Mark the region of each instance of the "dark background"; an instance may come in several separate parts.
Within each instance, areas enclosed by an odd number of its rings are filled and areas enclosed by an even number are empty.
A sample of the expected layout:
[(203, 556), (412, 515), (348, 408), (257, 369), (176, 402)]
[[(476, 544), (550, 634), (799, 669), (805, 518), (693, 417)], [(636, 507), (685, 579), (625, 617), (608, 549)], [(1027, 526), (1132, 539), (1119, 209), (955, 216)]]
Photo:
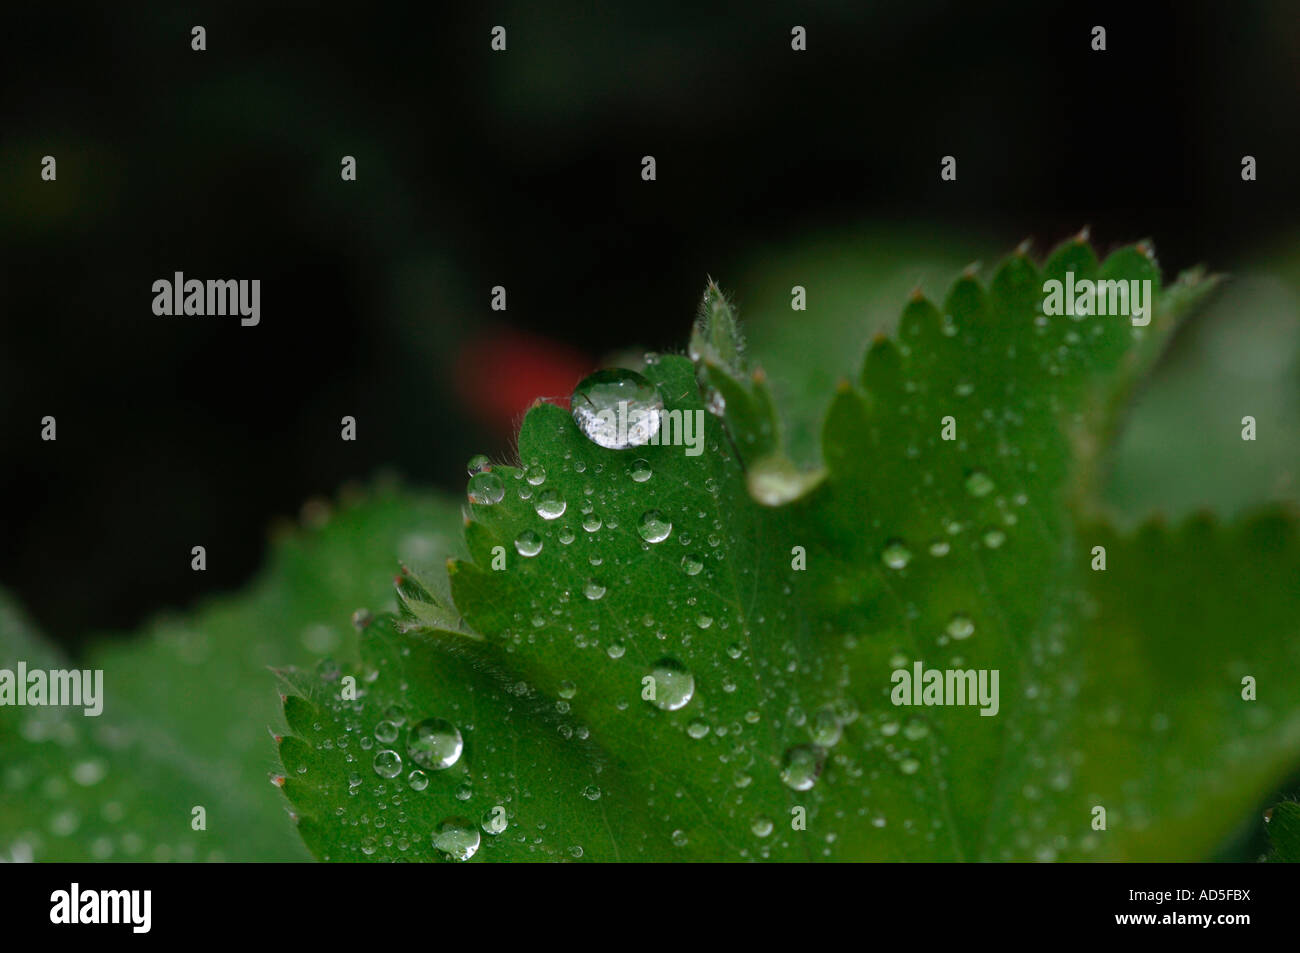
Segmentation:
[[(245, 582), (261, 562), (272, 521), (385, 467), (460, 494), (470, 454), (508, 455), (512, 423), (531, 395), (560, 395), (605, 353), (624, 346), (680, 349), (706, 274), (726, 277), (757, 246), (869, 221), (977, 231), (1006, 248), (1032, 234), (1041, 249), (1089, 224), (1103, 244), (1152, 236), (1167, 274), (1202, 261), (1222, 268), (1295, 228), (1299, 202), (1300, 10), (1295, 3), (1028, 4), (913, 2), (780, 4), (517, 2), (382, 7), (239, 1), (188, 5), (15, 5), (4, 10), (0, 89), (0, 576), (53, 638), (72, 646), (94, 630), (132, 628), (154, 613)], [(150, 284), (180, 269), (189, 277), (261, 279), (262, 324), (244, 329), (236, 318), (154, 317)], [(190, 546), (207, 546), (209, 572), (190, 571)], [(1259, 181), (1240, 182), (1241, 155), (1257, 156)], [(939, 181), (939, 158), (957, 156), (958, 182)], [(339, 440), (339, 418), (358, 418), (358, 442)], [(509, 311), (489, 310), (490, 288), (507, 286)], [(808, 52), (790, 51), (792, 25), (808, 28)], [(489, 30), (507, 26), (508, 52), (489, 50)], [(58, 442), (40, 441), (40, 418), (58, 418)], [(58, 182), (40, 181), (40, 158), (57, 157)], [(342, 155), (357, 157), (358, 181), (339, 180)], [(1090, 51), (1092, 25), (1107, 27), (1107, 52)], [(642, 155), (656, 156), (658, 181), (640, 181)], [(192, 25), (207, 28), (207, 52), (190, 51)]]

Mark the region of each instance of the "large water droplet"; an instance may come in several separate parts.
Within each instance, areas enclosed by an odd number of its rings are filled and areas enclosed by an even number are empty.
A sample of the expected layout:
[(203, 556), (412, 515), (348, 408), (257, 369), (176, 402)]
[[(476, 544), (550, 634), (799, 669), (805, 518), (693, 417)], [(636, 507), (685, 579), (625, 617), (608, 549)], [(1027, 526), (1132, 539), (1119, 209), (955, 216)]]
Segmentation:
[(610, 369), (596, 372), (579, 383), (571, 398), (572, 416), (582, 433), (599, 446), (619, 450), (647, 444), (659, 429), (663, 401), (656, 387), (642, 375), (626, 369)]
[(814, 786), (821, 772), (824, 761), (824, 751), (812, 745), (798, 745), (791, 748), (785, 753), (780, 774), (781, 779), (789, 788), (799, 791), (809, 790)]
[(639, 458), (634, 462), (630, 471), (631, 478), (634, 482), (641, 483), (648, 481), (652, 475), (652, 470), (648, 462), (644, 459)]
[(650, 543), (658, 543), (668, 538), (672, 529), (672, 522), (659, 511), (653, 509), (647, 511), (640, 517), (637, 528), (641, 538)]
[(375, 772), (383, 778), (394, 778), (402, 771), (402, 759), (398, 753), (390, 749), (382, 749), (374, 755), (373, 764)]
[(499, 475), (491, 471), (475, 473), (469, 480), (467, 494), (470, 502), (482, 505), (489, 505), (499, 503), (504, 497), (505, 490), (504, 483)]
[(566, 501), (560, 496), (559, 492), (552, 488), (541, 493), (536, 500), (535, 507), (537, 514), (546, 520), (554, 520), (563, 515), (567, 507)]
[(693, 696), (695, 687), (694, 677), (686, 667), (673, 658), (664, 658), (655, 663), (649, 674), (654, 680), (655, 697), (650, 701), (654, 706), (666, 711), (674, 711), (682, 708), (690, 702)]
[(540, 553), (543, 547), (543, 540), (537, 533), (531, 530), (524, 530), (516, 536), (514, 543), (516, 549), (523, 557), (533, 557)]
[(459, 728), (442, 718), (429, 718), (412, 727), (407, 743), (408, 753), (416, 763), (429, 770), (444, 770), (455, 764), (460, 758), (463, 748), (463, 741)]
[(466, 819), (457, 817), (446, 820), (441, 823), (432, 838), (432, 846), (449, 859), (457, 861), (466, 861), (473, 857), (480, 847), (481, 837), (478, 827)]

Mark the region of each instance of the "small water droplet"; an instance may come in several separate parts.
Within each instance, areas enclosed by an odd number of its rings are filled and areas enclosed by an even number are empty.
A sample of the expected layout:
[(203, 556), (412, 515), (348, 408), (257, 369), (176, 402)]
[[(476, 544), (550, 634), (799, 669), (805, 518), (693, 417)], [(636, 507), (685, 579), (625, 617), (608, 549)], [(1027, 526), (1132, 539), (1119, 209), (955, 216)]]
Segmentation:
[(618, 450), (647, 444), (658, 431), (663, 402), (657, 388), (642, 375), (626, 369), (609, 369), (596, 372), (579, 383), (571, 398), (572, 415), (581, 432), (589, 439), (601, 447)]
[(524, 478), (530, 485), (537, 486), (545, 482), (547, 474), (545, 469), (539, 463), (533, 463), (526, 468), (524, 472)]
[(651, 479), (652, 475), (652, 470), (648, 462), (644, 459), (638, 458), (633, 464), (630, 473), (631, 478), (634, 482), (643, 483)]
[(458, 728), (450, 722), (440, 718), (429, 718), (412, 727), (407, 743), (408, 753), (417, 764), (430, 770), (443, 770), (452, 766), (459, 760), (463, 749), (463, 739)]
[(504, 498), (505, 487), (501, 477), (494, 472), (486, 471), (474, 474), (469, 480), (467, 494), (471, 503), (482, 505), (490, 505), (498, 503)]
[(755, 818), (751, 826), (752, 833), (759, 837), (766, 837), (770, 835), (774, 829), (774, 824), (770, 818), (761, 815)]
[(948, 635), (957, 640), (967, 639), (974, 633), (975, 629), (973, 622), (969, 617), (963, 614), (955, 614), (949, 622), (946, 628)]
[(1001, 530), (995, 529), (990, 529), (984, 534), (983, 539), (986, 546), (991, 549), (997, 549), (1006, 541), (1006, 535)]
[(429, 781), (427, 774), (419, 769), (414, 769), (408, 776), (408, 783), (411, 788), (416, 791), (423, 791), (428, 787)]
[(588, 600), (595, 601), (601, 599), (607, 591), (605, 586), (595, 579), (589, 579), (584, 585), (584, 594)]
[(692, 738), (697, 740), (705, 738), (709, 733), (710, 729), (708, 723), (700, 719), (694, 719), (688, 725), (686, 730), (688, 735)]
[(535, 503), (535, 509), (538, 515), (547, 520), (554, 520), (563, 515), (567, 507), (567, 503), (555, 489), (549, 489), (540, 493)]
[(901, 540), (893, 539), (888, 542), (882, 554), (882, 560), (887, 567), (898, 570), (907, 566), (911, 559), (912, 553)]
[(376, 725), (374, 733), (377, 740), (385, 744), (390, 744), (394, 742), (398, 735), (398, 727), (395, 723), (385, 720), (380, 722)]
[(517, 535), (514, 542), (515, 548), (522, 556), (531, 558), (540, 553), (543, 547), (542, 538), (535, 532), (531, 530), (524, 530)]
[(681, 565), (683, 569), (688, 576), (693, 576), (698, 574), (702, 571), (704, 564), (702, 558), (696, 554), (688, 554), (682, 557)]
[(942, 557), (948, 554), (950, 550), (950, 545), (946, 540), (936, 539), (930, 544), (929, 549), (930, 554), (935, 557)]
[(694, 677), (686, 667), (673, 658), (663, 658), (654, 665), (649, 673), (654, 680), (655, 696), (651, 702), (657, 708), (667, 711), (679, 710), (689, 703), (693, 697), (695, 686)]
[(650, 543), (658, 543), (668, 538), (671, 533), (672, 527), (672, 522), (658, 510), (652, 509), (642, 514), (638, 522), (638, 532), (642, 539)]
[(466, 819), (457, 817), (442, 822), (432, 837), (432, 846), (449, 859), (462, 862), (471, 859), (479, 849), (481, 842), (481, 836), (477, 827)]
[(483, 813), (479, 824), (485, 833), (494, 836), (502, 833), (508, 828), (508, 821), (505, 809), (500, 804)]
[(467, 464), (467, 471), (470, 476), (483, 472), (489, 469), (490, 465), (490, 460), (485, 454), (478, 454), (470, 458)]
[(975, 469), (968, 474), (965, 483), (967, 491), (974, 497), (983, 497), (992, 492), (995, 487), (993, 480), (983, 470)]
[(396, 751), (389, 749), (382, 749), (375, 754), (373, 761), (373, 768), (378, 775), (385, 778), (394, 778), (402, 771), (402, 758)]
[(787, 750), (784, 756), (780, 775), (782, 782), (793, 790), (802, 791), (811, 789), (815, 784), (821, 772), (824, 761), (824, 751), (812, 745), (797, 745)]

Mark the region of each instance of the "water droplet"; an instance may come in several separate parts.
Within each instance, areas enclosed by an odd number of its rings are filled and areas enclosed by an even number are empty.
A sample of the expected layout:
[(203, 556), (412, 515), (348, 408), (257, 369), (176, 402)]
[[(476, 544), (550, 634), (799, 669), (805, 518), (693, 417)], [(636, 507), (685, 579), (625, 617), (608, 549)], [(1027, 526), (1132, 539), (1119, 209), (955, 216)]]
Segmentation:
[(996, 529), (990, 529), (984, 534), (983, 539), (986, 546), (991, 549), (997, 549), (1005, 542), (1006, 538), (1005, 533)]
[(693, 576), (699, 574), (702, 570), (704, 565), (701, 557), (696, 554), (688, 554), (682, 557), (681, 565), (683, 569), (688, 576)]
[(482, 505), (490, 505), (498, 503), (504, 498), (505, 486), (500, 476), (492, 471), (475, 473), (469, 480), (467, 494), (471, 503)]
[(463, 749), (463, 741), (459, 728), (442, 718), (430, 718), (419, 723), (413, 727), (407, 742), (408, 753), (415, 762), (425, 768), (433, 770), (443, 770), (452, 766), (459, 760)]
[(957, 640), (965, 639), (971, 636), (974, 632), (975, 628), (971, 619), (967, 616), (963, 614), (956, 614), (951, 619), (946, 628), (948, 635)]
[(425, 790), (428, 786), (429, 782), (428, 776), (422, 771), (417, 769), (410, 772), (407, 779), (410, 787), (417, 792)]
[(672, 529), (672, 522), (658, 510), (652, 509), (642, 514), (638, 522), (638, 532), (642, 539), (650, 543), (658, 543), (668, 538)]
[(442, 822), (432, 837), (432, 846), (449, 859), (457, 861), (466, 861), (473, 857), (480, 847), (481, 837), (478, 828), (466, 819), (457, 817)]
[(901, 540), (893, 539), (888, 542), (882, 554), (882, 560), (887, 567), (897, 570), (904, 568), (910, 561), (912, 556), (911, 552)]
[(899, 763), (899, 767), (902, 772), (907, 775), (915, 774), (919, 770), (920, 762), (913, 758), (906, 758)]
[(648, 462), (644, 459), (638, 458), (633, 464), (630, 472), (631, 478), (634, 482), (643, 483), (651, 479), (652, 474), (652, 470)]
[(694, 719), (688, 725), (686, 730), (688, 735), (692, 738), (697, 740), (705, 738), (709, 733), (710, 729), (708, 723), (700, 719)]
[(602, 526), (602, 522), (600, 518), (593, 514), (587, 514), (583, 519), (582, 524), (585, 531), (589, 533), (593, 533), (599, 530)]
[(616, 642), (610, 644), (605, 651), (610, 659), (620, 659), (625, 653), (625, 647), (622, 643)]
[(470, 476), (483, 472), (489, 469), (490, 465), (490, 460), (485, 454), (478, 454), (470, 458), (467, 465), (467, 471)]
[(480, 825), (484, 832), (493, 836), (503, 833), (508, 828), (508, 821), (505, 809), (502, 805), (496, 805), (481, 816)]
[(564, 680), (558, 685), (557, 694), (563, 699), (571, 699), (576, 696), (577, 690), (576, 684), (569, 680)]
[(533, 557), (540, 553), (543, 547), (543, 541), (537, 533), (531, 530), (524, 530), (516, 536), (514, 543), (516, 549), (523, 557)]
[(377, 740), (385, 744), (390, 744), (394, 742), (398, 735), (398, 726), (392, 722), (387, 720), (379, 722), (376, 726), (374, 733)]
[(533, 463), (524, 470), (524, 477), (530, 485), (537, 486), (543, 483), (546, 479), (546, 470), (539, 464)]
[(782, 782), (793, 790), (804, 791), (812, 788), (820, 775), (824, 761), (824, 750), (811, 745), (797, 745), (787, 750), (784, 756), (780, 775)]
[(950, 545), (946, 540), (936, 539), (930, 544), (929, 549), (930, 554), (935, 557), (941, 557), (947, 555), (950, 550)]
[(373, 766), (376, 773), (385, 778), (394, 778), (402, 771), (402, 758), (396, 751), (389, 749), (380, 749), (373, 758)]
[(751, 826), (751, 830), (757, 837), (766, 837), (770, 835), (774, 829), (774, 824), (770, 818), (761, 815), (755, 818)]
[(838, 743), (842, 735), (842, 726), (840, 720), (835, 711), (829, 708), (823, 708), (815, 714), (810, 730), (812, 739), (817, 746), (824, 748), (832, 747)]
[(685, 847), (689, 842), (688, 835), (682, 830), (679, 829), (672, 832), (671, 839), (673, 844), (678, 847)]
[(554, 520), (563, 515), (567, 507), (566, 502), (555, 489), (549, 489), (540, 494), (535, 503), (535, 509), (538, 515), (547, 520)]
[(972, 496), (981, 497), (987, 496), (995, 487), (994, 481), (983, 471), (977, 469), (970, 472), (965, 481), (966, 489)]
[(651, 703), (661, 710), (672, 711), (681, 709), (691, 701), (695, 687), (694, 677), (688, 669), (675, 659), (664, 658), (655, 663), (649, 674), (654, 678), (655, 696)]
[(579, 383), (571, 398), (572, 414), (576, 424), (585, 436), (601, 447), (618, 450), (645, 445), (659, 430), (663, 401), (656, 387), (642, 375), (626, 369), (609, 369), (596, 372)]
[(567, 545), (573, 542), (576, 535), (572, 528), (567, 526), (561, 528), (558, 534), (558, 538), (561, 544)]
[(595, 579), (588, 579), (584, 586), (584, 594), (587, 599), (594, 601), (601, 599), (607, 591), (605, 586)]

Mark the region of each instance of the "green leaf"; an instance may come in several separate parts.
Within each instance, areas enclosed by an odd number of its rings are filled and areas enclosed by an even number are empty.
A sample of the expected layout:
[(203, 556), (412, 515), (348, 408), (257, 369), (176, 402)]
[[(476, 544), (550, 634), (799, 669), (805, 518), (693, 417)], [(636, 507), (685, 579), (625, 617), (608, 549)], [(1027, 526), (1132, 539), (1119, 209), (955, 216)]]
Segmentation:
[[(393, 604), (391, 584), (400, 557), (427, 570), (459, 550), (459, 509), (433, 499), (379, 487), (360, 500), (347, 499), (332, 512), (317, 504), (313, 522), (326, 524), (280, 538), (267, 571), (245, 595), (212, 599), (194, 613), (161, 618), (135, 639), (103, 641), (92, 646), (85, 658), (69, 661), (40, 638), (10, 601), (0, 604), (0, 668), (14, 670), (20, 659), (30, 668), (102, 669), (105, 701), (100, 717), (65, 708), (0, 708), (0, 853), (11, 858), (45, 860), (292, 860), (308, 857), (269, 778), (276, 764), (268, 729), (280, 720), (278, 697), (268, 682), (267, 666), (288, 661), (314, 666), (324, 653), (355, 651), (347, 618), (360, 606), (380, 608)], [(206, 830), (191, 829), (194, 806), (206, 809)]]
[(1293, 801), (1284, 801), (1275, 806), (1269, 813), (1268, 826), (1269, 837), (1274, 849), (1268, 858), (1271, 862), (1300, 863), (1300, 803)]
[[(670, 411), (700, 412), (708, 425), (704, 453), (691, 457), (678, 445), (609, 450), (585, 440), (565, 410), (542, 403), (528, 413), (519, 437), (520, 468), (494, 467), (507, 489), (500, 503), (472, 502), (467, 558), (450, 567), (455, 610), (481, 638), (471, 666), (436, 661), (469, 645), (466, 635), (406, 621), (382, 626), (381, 657), (413, 659), (397, 667), (362, 658), (363, 695), (349, 704), (334, 687), (303, 686), (312, 719), (331, 716), (349, 738), (373, 738), (387, 704), (404, 704), (412, 717), (472, 723), (473, 746), (420, 792), (318, 743), (299, 718), (292, 755), (305, 770), (303, 794), (286, 787), (318, 856), (355, 858), (378, 839), (375, 856), (426, 856), (443, 823), (480, 817), (517, 785), (532, 796), (505, 839), (487, 839), (475, 859), (563, 855), (578, 846), (588, 859), (1183, 859), (1208, 857), (1300, 754), (1300, 645), (1295, 586), (1300, 553), (1295, 513), (1273, 508), (1223, 526), (1201, 519), (1128, 531), (1112, 528), (1096, 493), (1127, 402), (1179, 320), (1214, 283), (1193, 272), (1158, 297), (1150, 327), (1136, 329), (1123, 317), (1043, 317), (1045, 278), (1148, 280), (1159, 290), (1161, 277), (1145, 247), (1123, 248), (1100, 264), (1083, 240), (1063, 244), (1040, 270), (1021, 252), (1001, 263), (988, 286), (966, 273), (938, 307), (918, 294), (905, 308), (896, 337), (873, 342), (856, 381), (843, 381), (824, 418), (821, 465), (803, 471), (786, 461), (764, 379), (750, 375), (731, 313), (710, 288), (691, 346), (698, 363), (667, 356), (645, 368)], [(891, 700), (897, 674), (922, 669), (999, 673), (997, 704), (901, 707)], [(581, 755), (564, 760), (537, 736), (567, 738), (498, 693), (504, 683), (582, 736)], [(604, 830), (576, 809), (592, 782), (617, 823)], [(373, 824), (392, 797), (401, 801), (382, 835)], [(945, 416), (955, 418), (957, 440), (940, 439)], [(530, 753), (520, 762), (500, 755), (515, 742)], [(1256, 680), (1258, 700), (1243, 698), (1246, 677)]]

